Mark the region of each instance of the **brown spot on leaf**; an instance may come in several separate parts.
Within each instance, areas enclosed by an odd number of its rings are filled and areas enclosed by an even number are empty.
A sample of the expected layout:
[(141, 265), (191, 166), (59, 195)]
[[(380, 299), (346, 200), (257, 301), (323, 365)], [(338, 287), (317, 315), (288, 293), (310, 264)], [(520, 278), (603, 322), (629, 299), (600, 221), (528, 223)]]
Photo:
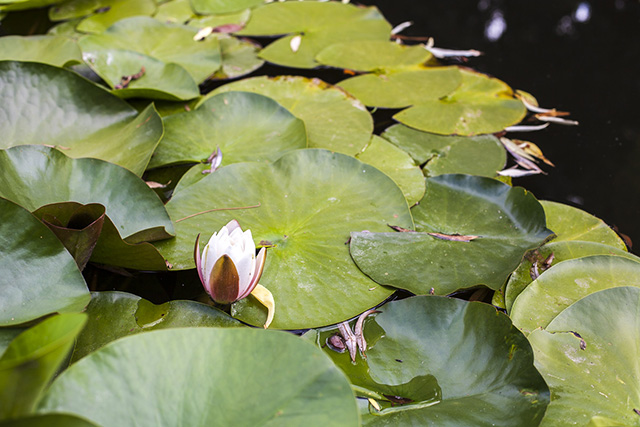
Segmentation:
[(479, 236), (474, 235), (470, 235), (450, 234), (452, 235), (441, 233), (426, 233), (434, 237), (443, 240), (454, 241), (465, 242), (469, 242), (478, 238)]

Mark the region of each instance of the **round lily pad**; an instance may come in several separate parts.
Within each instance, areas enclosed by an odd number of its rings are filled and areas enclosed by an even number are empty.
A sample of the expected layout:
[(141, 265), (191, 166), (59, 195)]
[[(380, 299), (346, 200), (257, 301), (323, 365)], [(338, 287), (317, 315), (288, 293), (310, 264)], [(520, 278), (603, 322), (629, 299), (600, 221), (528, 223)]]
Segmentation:
[(393, 179), (403, 192), (407, 201), (410, 206), (415, 204), (424, 196), (425, 190), (425, 179), (420, 169), (406, 152), (390, 143), (375, 134), (370, 143), (364, 151), (356, 155), (358, 159), (379, 169)]
[(156, 305), (135, 295), (123, 292), (107, 292), (92, 292), (91, 301), (84, 312), (88, 315), (88, 321), (82, 332), (78, 337), (71, 359), (72, 363), (99, 349), (110, 342), (122, 337), (155, 330), (186, 327), (242, 327), (243, 324), (216, 308), (200, 303), (192, 301), (173, 300), (161, 305)]
[(461, 69), (462, 83), (455, 91), (441, 98), (428, 98), (396, 114), (394, 118), (403, 124), (423, 131), (447, 135), (472, 135), (498, 132), (521, 121), (527, 112), (523, 103), (514, 97), (512, 89), (502, 81), (465, 69)]
[(82, 63), (82, 54), (76, 42), (60, 36), (31, 36), (27, 37), (17, 36), (5, 36), (0, 38), (0, 60), (29, 61), (46, 63), (55, 66), (62, 67)]
[(324, 65), (364, 72), (415, 67), (428, 61), (432, 56), (423, 46), (409, 46), (382, 40), (359, 40), (337, 43), (333, 44), (322, 50), (316, 57), (316, 61)]
[(263, 4), (266, 0), (190, 0), (191, 6), (196, 13), (202, 15), (213, 15), (228, 14), (241, 11)]
[(165, 134), (151, 160), (150, 168), (175, 163), (186, 163), (203, 162), (219, 148), (222, 153), (222, 165), (246, 161), (272, 161), (289, 151), (307, 147), (307, 136), (303, 121), (298, 119), (272, 99), (258, 94), (246, 92), (226, 92), (210, 98), (193, 111), (174, 114), (164, 119)]
[(3, 103), (0, 107), (0, 126), (4, 129), (0, 149), (25, 144), (57, 145), (69, 156), (74, 158), (89, 157), (102, 159), (122, 166), (139, 175), (143, 173), (163, 133), (162, 121), (154, 108), (150, 106), (139, 113), (125, 102), (107, 91), (70, 71), (44, 64), (6, 61), (0, 63), (0, 98), (12, 99), (12, 103)]
[(337, 84), (368, 106), (388, 108), (402, 108), (426, 102), (431, 99), (437, 100), (453, 92), (462, 83), (462, 75), (457, 67), (430, 67), (425, 69), (413, 70), (403, 70), (378, 74), (366, 74), (352, 77)]
[(98, 203), (105, 206), (107, 215), (115, 225), (121, 237), (129, 243), (135, 243), (165, 239), (173, 235), (173, 225), (160, 199), (142, 180), (126, 169), (97, 159), (71, 159), (58, 150), (43, 146), (23, 145), (0, 151), (0, 168), (3, 172), (0, 176), (0, 196), (8, 199), (32, 211), (46, 204), (73, 201), (83, 204)]
[(549, 385), (551, 392), (551, 401), (540, 426), (577, 425), (611, 426), (634, 425), (638, 423), (638, 409), (640, 405), (638, 390), (637, 362), (640, 357), (640, 316), (640, 290), (636, 287), (617, 287), (596, 292), (581, 299), (565, 309), (542, 330), (535, 330), (528, 337), (535, 352), (535, 364)]
[(27, 415), (31, 413), (44, 390), (66, 360), (73, 346), (75, 338), (82, 329), (86, 321), (86, 315), (79, 313), (53, 316), (26, 330), (16, 337), (9, 345), (0, 358), (0, 419), (11, 418)]
[[(302, 68), (313, 68), (319, 65), (315, 60), (316, 55), (330, 45), (347, 40), (374, 40), (389, 41), (391, 27), (376, 7), (357, 7), (353, 5), (334, 2), (276, 2), (253, 9), (251, 18), (246, 27), (237, 34), (253, 36), (271, 36), (290, 34), (270, 44), (259, 54), (263, 59), (284, 66)], [(292, 47), (294, 37), (298, 37), (299, 43), (297, 48)]]
[(576, 259), (572, 259), (559, 263), (543, 273), (539, 277), (523, 290), (515, 300), (511, 309), (511, 317), (515, 325), (527, 334), (537, 328), (545, 328), (560, 312), (573, 303), (590, 294), (605, 289), (624, 286), (640, 286), (640, 258), (630, 259), (612, 255), (596, 255)]
[[(130, 3), (130, 10), (135, 11), (142, 5), (146, 5), (149, 0), (137, 0), (133, 1), (123, 0), (65, 0), (51, 7), (48, 14), (51, 21), (61, 21), (82, 18), (92, 15), (105, 15), (115, 8), (117, 10), (122, 8), (121, 3)], [(154, 12), (152, 11), (146, 15)]]
[[(349, 378), (359, 399), (363, 425), (384, 426), (392, 425), (477, 426), (484, 425), (507, 426), (537, 426), (549, 401), (548, 388), (533, 365), (533, 352), (525, 337), (512, 325), (508, 317), (485, 304), (435, 296), (418, 296), (388, 303), (378, 309), (380, 313), (365, 320), (363, 330), (367, 344), (366, 357), (356, 356), (356, 362), (352, 363), (348, 352), (336, 353), (325, 344), (327, 338), (336, 333), (336, 329), (321, 332), (317, 342)], [(376, 409), (366, 398), (372, 399), (381, 409)]]
[(425, 197), (412, 210), (417, 232), (352, 233), (350, 248), (352, 257), (360, 269), (378, 283), (408, 290), (417, 294), (434, 293), (438, 295), (445, 295), (460, 289), (482, 284), (494, 289), (499, 289), (512, 271), (516, 268), (525, 252), (542, 244), (552, 234), (546, 227), (543, 209), (532, 194), (519, 187), (514, 188), (490, 178), (454, 174), (439, 176), (427, 179)]
[[(76, 27), (76, 30), (87, 33), (101, 33), (117, 22), (126, 18), (141, 16), (149, 16), (156, 12), (156, 2), (153, 0), (111, 0), (103, 8), (97, 7), (91, 14), (80, 21)], [(81, 1), (86, 5), (88, 1)]]
[[(198, 424), (203, 425), (266, 425), (294, 426), (305, 425), (359, 426), (359, 419), (355, 399), (344, 374), (319, 350), (309, 343), (285, 332), (243, 328), (181, 328), (139, 334), (115, 341), (74, 364), (56, 379), (38, 406), (38, 413), (61, 412), (78, 415), (104, 427), (128, 425), (133, 418), (139, 426), (170, 426)], [(131, 390), (139, 388), (144, 383), (144, 399), (131, 399)], [(256, 403), (248, 410), (248, 402)]]
[(222, 65), (219, 70), (211, 76), (211, 79), (228, 79), (240, 77), (255, 71), (263, 65), (265, 61), (258, 57), (259, 45), (248, 39), (226, 36), (219, 36)]
[[(244, 229), (250, 229), (256, 243), (268, 247), (265, 267), (260, 283), (272, 292), (277, 307), (272, 328), (297, 329), (336, 323), (352, 317), (386, 299), (392, 291), (378, 285), (361, 273), (350, 257), (348, 247), (349, 233), (354, 230), (384, 231), (390, 222), (409, 228), (413, 226), (407, 203), (401, 191), (391, 179), (378, 170), (352, 157), (317, 149), (291, 151), (273, 163), (237, 163), (222, 168), (191, 185), (179, 184), (167, 207), (177, 226), (176, 238), (157, 243), (157, 248), (176, 269), (194, 268), (193, 252), (196, 236), (200, 233), (206, 238), (233, 219), (237, 219)], [(255, 325), (263, 325), (267, 310), (251, 297), (234, 304), (234, 317)], [(233, 207), (246, 209), (226, 210)]]
[(150, 17), (134, 17), (118, 21), (102, 33), (84, 37), (79, 41), (86, 63), (122, 97), (143, 96), (161, 99), (181, 100), (194, 98), (199, 95), (197, 85), (216, 72), (221, 65), (220, 48), (217, 38), (211, 37), (201, 41), (194, 40), (197, 29), (175, 24), (162, 23)]
[(83, 310), (90, 298), (87, 286), (75, 261), (55, 235), (26, 209), (0, 197), (0, 257), (2, 264), (0, 271), (0, 326), (14, 325), (26, 322), (51, 313), (60, 312), (78, 312)]
[(506, 162), (506, 152), (499, 139), (492, 135), (480, 135), (471, 137), (440, 135), (413, 129), (401, 124), (396, 124), (386, 129), (381, 136), (409, 153), (418, 164), (423, 165), (423, 171), (426, 176), (430, 177), (444, 174), (459, 173), (482, 176), (495, 177), (497, 171), (502, 170)]
[(210, 97), (222, 92), (237, 91), (244, 91), (257, 93), (271, 98), (287, 109), (294, 115), (304, 121), (307, 131), (309, 148), (325, 148), (336, 152), (353, 155), (359, 152), (369, 143), (373, 129), (373, 119), (362, 103), (345, 92), (318, 79), (309, 79), (301, 77), (284, 76), (274, 78), (264, 77), (255, 77), (234, 82), (220, 87), (203, 99), (200, 104)]

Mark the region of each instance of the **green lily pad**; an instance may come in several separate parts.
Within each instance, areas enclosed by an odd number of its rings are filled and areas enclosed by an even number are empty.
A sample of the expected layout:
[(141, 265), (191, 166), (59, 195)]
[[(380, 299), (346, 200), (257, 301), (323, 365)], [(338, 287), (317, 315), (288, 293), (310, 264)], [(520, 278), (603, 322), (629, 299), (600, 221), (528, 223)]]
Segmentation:
[(54, 4), (61, 2), (63, 0), (23, 0), (11, 1), (4, 0), (0, 6), (0, 12), (5, 12), (25, 10), (35, 8), (45, 7)]
[[(383, 231), (390, 222), (410, 229), (413, 225), (407, 204), (401, 191), (391, 179), (378, 170), (351, 157), (323, 150), (308, 149), (289, 152), (273, 163), (238, 163), (222, 168), (191, 185), (184, 186), (181, 181), (167, 207), (178, 228), (176, 238), (155, 245), (176, 269), (194, 268), (193, 249), (197, 233), (207, 237), (235, 218), (244, 229), (250, 229), (256, 242), (268, 246), (265, 269), (260, 282), (272, 292), (277, 306), (272, 328), (296, 329), (335, 323), (352, 317), (386, 299), (393, 291), (377, 285), (359, 271), (350, 257), (347, 244), (350, 232), (354, 230)], [(233, 316), (254, 325), (263, 325), (267, 310), (251, 297), (235, 303)], [(253, 206), (253, 209), (223, 210), (191, 216), (212, 209)], [(189, 181), (189, 174), (197, 171), (192, 170), (182, 179)]]
[(4, 129), (0, 149), (25, 144), (57, 145), (69, 156), (74, 158), (89, 157), (102, 159), (119, 165), (139, 175), (143, 173), (163, 133), (162, 121), (152, 105), (139, 114), (125, 102), (73, 72), (44, 64), (5, 61), (0, 63), (0, 98), (12, 99), (12, 103), (3, 103), (0, 107), (0, 126)]
[(417, 294), (426, 294), (432, 292), (438, 295), (445, 295), (460, 289), (482, 284), (492, 289), (499, 289), (512, 271), (516, 268), (525, 252), (542, 244), (552, 233), (545, 228), (545, 219), (543, 209), (532, 194), (519, 187), (514, 188), (493, 179), (466, 175), (442, 175), (426, 180), (426, 195), (412, 210), (417, 232), (383, 233), (355, 232), (351, 234), (350, 248), (352, 257), (360, 269), (378, 283), (408, 290)]
[[(157, 99), (184, 100), (199, 96), (197, 85), (216, 72), (221, 64), (221, 54), (217, 38), (209, 37), (202, 41), (192, 39), (198, 30), (185, 26), (161, 22), (149, 17), (134, 17), (120, 20), (102, 33), (84, 37), (79, 41), (86, 63), (122, 97), (144, 96)], [(127, 86), (121, 89), (123, 78), (133, 76)]]
[[(89, 33), (101, 33), (119, 21), (127, 18), (139, 16), (148, 16), (156, 13), (156, 2), (153, 0), (126, 0), (114, 1), (112, 0), (108, 2), (108, 9), (103, 12), (96, 13), (92, 11), (93, 13), (82, 20), (76, 27), (78, 31)], [(82, 2), (87, 4), (86, 0)], [(100, 10), (100, 8), (95, 9)]]
[(197, 302), (174, 300), (160, 305), (156, 305), (135, 295), (123, 292), (93, 292), (91, 301), (85, 310), (88, 317), (87, 325), (79, 336), (71, 359), (72, 363), (97, 350), (112, 341), (127, 336), (155, 330), (186, 327), (240, 327), (244, 325), (218, 309)]
[(14, 325), (26, 322), (54, 312), (80, 312), (90, 300), (86, 284), (73, 258), (54, 234), (27, 210), (7, 200), (0, 198), (0, 258), (2, 262), (0, 277), (0, 326)]
[(555, 202), (547, 201), (540, 201), (544, 208), (547, 219), (547, 224), (548, 228), (552, 229), (556, 235), (554, 242), (563, 241), (586, 241), (599, 243), (611, 246), (626, 251), (626, 246), (620, 237), (605, 223), (600, 219), (592, 215), (577, 208)]
[[(52, 21), (61, 21), (87, 17), (87, 16), (97, 14), (106, 14), (114, 7), (117, 9), (123, 6), (118, 4), (124, 0), (66, 0), (55, 5), (49, 9), (49, 19)], [(148, 0), (128, 0), (134, 10), (138, 3), (146, 4)]]
[(198, 15), (196, 18), (190, 20), (187, 25), (199, 28), (211, 27), (215, 28), (231, 24), (235, 24), (241, 27), (243, 27), (249, 19), (251, 15), (251, 11), (248, 9), (236, 12), (225, 14), (220, 14), (205, 16)]
[(366, 74), (357, 76), (341, 81), (338, 85), (368, 106), (388, 108), (402, 108), (427, 102), (432, 99), (436, 100), (450, 94), (462, 84), (463, 76), (458, 67), (433, 67), (417, 70), (407, 70), (391, 72), (384, 74)]
[(544, 330), (535, 330), (528, 337), (535, 352), (536, 367), (543, 375), (551, 390), (551, 400), (541, 426), (575, 425), (615, 426), (620, 425), (637, 425), (640, 400), (638, 389), (638, 371), (640, 324), (639, 312), (640, 302), (640, 289), (633, 287), (619, 287), (600, 291), (582, 298), (558, 314)]
[(86, 321), (86, 315), (79, 313), (54, 316), (23, 332), (12, 341), (0, 358), (0, 419), (14, 418), (30, 414), (33, 410), (42, 393), (66, 359), (73, 346), (75, 338), (82, 329)]
[(525, 337), (512, 325), (508, 317), (485, 304), (441, 297), (421, 296), (388, 303), (378, 309), (382, 312), (364, 322), (364, 336), (368, 344), (366, 359), (358, 355), (355, 365), (351, 361), (348, 352), (336, 353), (325, 346), (325, 340), (334, 330), (321, 333), (318, 343), (350, 379), (358, 396), (373, 398), (382, 409), (377, 410), (365, 400), (359, 400), (363, 425), (399, 425), (476, 426), (485, 425), (508, 426), (537, 426), (543, 415), (549, 399), (547, 386), (533, 365), (533, 352)]
[(374, 135), (370, 143), (364, 151), (356, 155), (356, 158), (379, 169), (393, 179), (403, 192), (407, 201), (410, 206), (415, 204), (424, 196), (425, 190), (425, 179), (420, 169), (406, 152), (402, 150), (378, 136)]
[(173, 225), (160, 199), (143, 181), (126, 169), (97, 159), (70, 159), (58, 150), (42, 146), (28, 146), (24, 145), (0, 151), (0, 168), (3, 172), (0, 176), (0, 196), (8, 199), (33, 212), (45, 204), (73, 201), (84, 204), (97, 203), (105, 205), (107, 215), (115, 225), (120, 235), (130, 244), (169, 238), (174, 234)]
[(45, 414), (43, 415), (32, 415), (16, 419), (12, 419), (4, 422), (0, 421), (0, 427), (100, 427), (88, 421), (72, 415), (64, 414)]
[(358, 41), (350, 41), (332, 44), (321, 51), (316, 57), (316, 61), (321, 64), (339, 68), (350, 69), (355, 71), (370, 72), (382, 70), (390, 70), (416, 67), (428, 61), (433, 56), (422, 46), (409, 46), (382, 40), (360, 40)]
[(172, 1), (167, 1), (158, 5), (157, 10), (153, 17), (160, 22), (165, 22), (183, 24), (196, 16), (194, 11), (192, 9), (189, 0), (170, 0)]
[(546, 270), (544, 261), (553, 254), (551, 268), (562, 261), (595, 255), (612, 255), (619, 256), (630, 259), (637, 259), (637, 257), (621, 249), (604, 244), (586, 241), (576, 241), (564, 240), (556, 241), (554, 240), (527, 254), (518, 267), (511, 275), (506, 285), (505, 292), (505, 309), (510, 313), (515, 300), (526, 287), (533, 282), (532, 273), (535, 277), (535, 269), (534, 264), (537, 264), (538, 275)]
[(441, 98), (433, 98), (426, 99), (415, 105), (396, 114), (393, 118), (406, 125), (423, 131), (447, 135), (472, 135), (498, 132), (521, 121), (527, 112), (523, 103), (514, 97), (512, 89), (502, 81), (465, 69), (461, 69), (462, 83), (453, 93)]
[(274, 78), (258, 77), (240, 80), (220, 87), (199, 102), (200, 104), (210, 97), (223, 92), (236, 91), (244, 91), (257, 93), (271, 98), (287, 109), (294, 115), (304, 121), (307, 131), (309, 148), (324, 148), (344, 154), (354, 155), (359, 152), (369, 143), (373, 129), (373, 119), (362, 103), (341, 90), (318, 79), (309, 79), (301, 77), (283, 76)]
[[(357, 7), (353, 5), (334, 2), (279, 2), (269, 4), (253, 9), (251, 18), (246, 27), (237, 34), (253, 36), (271, 36), (290, 34), (272, 43), (261, 51), (260, 56), (267, 61), (288, 67), (313, 68), (319, 65), (315, 58), (323, 49), (333, 44), (346, 41), (371, 40), (389, 41), (391, 27), (376, 7)], [(297, 50), (291, 47), (293, 37), (299, 37), (300, 42)]]
[[(314, 346), (288, 333), (244, 328), (182, 328), (145, 333), (117, 340), (74, 364), (56, 379), (40, 403), (38, 413), (61, 412), (79, 415), (104, 427), (128, 425), (134, 418), (139, 426), (163, 426), (192, 425), (195, 419), (199, 425), (261, 425), (298, 426), (302, 424), (312, 426), (357, 426), (359, 421), (355, 399), (344, 374)], [(139, 388), (141, 384), (145, 385), (144, 399), (131, 399), (131, 390)], [(247, 411), (247, 402), (260, 402)]]
[(511, 309), (511, 317), (515, 325), (527, 334), (537, 328), (545, 328), (556, 316), (573, 303), (595, 292), (613, 287), (632, 286), (640, 287), (640, 258), (631, 259), (609, 255), (595, 255), (565, 261), (558, 264), (543, 273), (539, 277), (523, 290), (515, 300)]
[(260, 46), (248, 39), (244, 39), (228, 36), (219, 36), (219, 40), (221, 52), (222, 64), (221, 68), (212, 75), (211, 79), (228, 79), (240, 77), (255, 71), (263, 65), (264, 61), (258, 57), (258, 53)]
[(195, 12), (201, 15), (211, 15), (228, 14), (245, 10), (245, 9), (249, 9), (264, 3), (264, 0), (190, 0), (191, 6)]
[(62, 67), (82, 63), (82, 54), (78, 46), (75, 42), (64, 37), (56, 36), (31, 36), (27, 37), (17, 36), (5, 36), (0, 38), (0, 60), (25, 61), (41, 62), (55, 66)]
[(222, 165), (247, 161), (274, 161), (286, 152), (307, 147), (307, 136), (303, 121), (298, 119), (272, 99), (258, 94), (245, 92), (226, 92), (210, 98), (193, 111), (174, 114), (164, 119), (165, 134), (151, 160), (150, 167), (157, 167), (174, 163), (188, 163), (203, 162), (219, 148), (223, 154)]
[(418, 164), (423, 165), (423, 171), (425, 175), (430, 177), (445, 174), (456, 173), (492, 177), (496, 177), (496, 172), (503, 169), (506, 162), (506, 151), (498, 139), (492, 135), (480, 135), (471, 137), (453, 136), (446, 136), (415, 130), (401, 124), (396, 124), (386, 129), (381, 136), (409, 153)]

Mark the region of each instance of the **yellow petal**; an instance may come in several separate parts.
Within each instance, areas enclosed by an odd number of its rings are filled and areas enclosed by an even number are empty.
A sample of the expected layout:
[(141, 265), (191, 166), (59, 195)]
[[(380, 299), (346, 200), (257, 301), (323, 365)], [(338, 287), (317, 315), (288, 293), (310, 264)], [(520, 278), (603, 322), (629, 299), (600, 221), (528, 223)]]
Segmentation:
[(271, 323), (273, 319), (275, 312), (275, 302), (273, 296), (270, 291), (266, 288), (259, 284), (258, 284), (251, 293), (257, 300), (267, 308), (268, 312), (267, 319), (264, 325), (264, 328), (267, 329)]

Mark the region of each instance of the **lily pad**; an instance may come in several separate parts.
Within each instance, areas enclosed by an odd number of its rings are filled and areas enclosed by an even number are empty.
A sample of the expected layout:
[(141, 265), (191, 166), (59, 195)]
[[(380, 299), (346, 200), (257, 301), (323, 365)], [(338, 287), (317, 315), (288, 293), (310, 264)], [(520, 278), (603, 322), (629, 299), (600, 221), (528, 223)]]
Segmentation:
[(220, 36), (219, 40), (221, 52), (222, 64), (221, 68), (212, 75), (210, 79), (228, 79), (240, 77), (255, 71), (263, 65), (265, 61), (258, 57), (258, 53), (260, 46), (248, 39), (226, 36)]
[(246, 9), (249, 9), (264, 3), (266, 0), (190, 0), (191, 6), (195, 12), (201, 15), (209, 15), (228, 14), (242, 11)]
[(246, 161), (274, 161), (286, 152), (307, 147), (307, 136), (303, 121), (298, 119), (272, 99), (258, 94), (245, 92), (226, 92), (210, 98), (195, 110), (172, 115), (164, 119), (165, 134), (151, 160), (150, 167), (156, 167), (174, 163), (188, 163), (203, 162), (219, 148), (223, 154), (222, 165)]
[(83, 310), (90, 298), (86, 284), (74, 260), (55, 235), (29, 212), (23, 208), (0, 197), (0, 258), (2, 262), (0, 277), (0, 326), (14, 325), (26, 322), (54, 312), (78, 312)]
[[(118, 1), (110, 0), (107, 5), (102, 8), (99, 7), (95, 10), (103, 10), (99, 12), (92, 11), (92, 14), (83, 19), (76, 27), (78, 31), (89, 33), (101, 33), (119, 21), (127, 18), (139, 16), (148, 16), (156, 13), (156, 2), (153, 0), (122, 0)], [(87, 4), (86, 0), (82, 3)]]
[(304, 121), (307, 131), (309, 148), (324, 148), (344, 154), (354, 155), (359, 152), (369, 143), (373, 129), (373, 119), (363, 104), (343, 91), (320, 80), (289, 76), (281, 76), (276, 78), (262, 77), (257, 77), (245, 79), (222, 86), (201, 100), (200, 104), (210, 97), (223, 92), (236, 91), (244, 91), (257, 93), (271, 98), (287, 109), (294, 115)]
[(170, 0), (172, 1), (167, 1), (158, 5), (157, 10), (153, 17), (160, 22), (166, 22), (183, 24), (191, 19), (196, 17), (195, 13), (191, 7), (189, 0)]
[(337, 43), (331, 45), (322, 50), (316, 57), (316, 61), (323, 65), (363, 72), (372, 72), (382, 70), (390, 70), (416, 67), (428, 61), (433, 56), (422, 45), (412, 46), (402, 45), (394, 42), (379, 40), (362, 40)]
[(46, 414), (44, 415), (31, 415), (17, 419), (13, 419), (4, 422), (0, 421), (0, 427), (100, 427), (88, 421), (72, 415), (64, 414)]
[[(200, 425), (256, 425), (275, 424), (283, 426), (315, 425), (358, 426), (359, 420), (356, 403), (344, 374), (314, 346), (288, 333), (244, 328), (181, 328), (140, 334), (115, 341), (74, 364), (56, 379), (39, 405), (39, 413), (58, 412), (76, 414), (105, 427), (127, 425), (133, 418), (141, 426), (163, 426), (192, 425), (195, 419)], [(131, 399), (131, 389), (137, 389), (141, 384), (145, 385), (145, 399)], [(261, 402), (248, 411), (247, 402)]]
[[(351, 157), (318, 149), (291, 151), (273, 163), (236, 163), (220, 169), (194, 184), (184, 187), (181, 181), (167, 207), (177, 226), (177, 238), (155, 244), (175, 269), (194, 268), (193, 249), (198, 232), (207, 237), (235, 218), (244, 229), (250, 229), (256, 242), (268, 246), (265, 268), (260, 283), (271, 291), (278, 307), (272, 324), (272, 328), (295, 329), (326, 325), (345, 320), (383, 301), (393, 291), (377, 285), (359, 271), (350, 257), (347, 244), (350, 232), (354, 230), (383, 231), (390, 222), (410, 229), (413, 225), (406, 200), (397, 185), (382, 172)], [(263, 325), (267, 310), (250, 297), (234, 304), (234, 317), (255, 325)], [(217, 211), (196, 215), (208, 210), (233, 207), (251, 207), (246, 209)], [(191, 170), (183, 179), (188, 181)]]
[(350, 245), (351, 255), (360, 269), (378, 283), (408, 290), (417, 294), (426, 294), (432, 292), (438, 295), (446, 295), (457, 290), (482, 284), (492, 289), (499, 289), (505, 282), (508, 276), (518, 265), (525, 252), (542, 244), (552, 233), (546, 228), (543, 209), (532, 194), (519, 187), (514, 188), (492, 179), (466, 175), (441, 175), (426, 180), (426, 195), (412, 210), (417, 232), (379, 233), (352, 232)]
[(175, 300), (160, 305), (156, 305), (135, 295), (123, 292), (94, 292), (90, 302), (85, 311), (88, 316), (87, 324), (79, 336), (71, 359), (72, 363), (99, 349), (110, 342), (122, 337), (155, 330), (186, 327), (242, 327), (243, 324), (221, 311), (210, 306), (196, 302)]
[(586, 241), (599, 243), (611, 246), (618, 249), (626, 251), (626, 246), (620, 237), (602, 220), (580, 209), (556, 202), (546, 201), (540, 201), (544, 208), (547, 219), (547, 224), (548, 228), (552, 229), (556, 235), (554, 242), (565, 241)]
[(495, 177), (497, 171), (502, 170), (506, 162), (506, 153), (504, 147), (494, 135), (480, 135), (471, 137), (455, 136), (446, 136), (415, 130), (401, 124), (396, 124), (386, 129), (381, 136), (409, 153), (418, 164), (424, 165), (422, 170), (426, 176), (430, 177), (444, 174), (459, 173), (482, 176)]
[(356, 158), (379, 169), (393, 179), (403, 192), (407, 201), (410, 206), (415, 204), (424, 196), (425, 190), (425, 179), (420, 169), (406, 152), (402, 150), (378, 136), (374, 135), (370, 143), (367, 147), (364, 152), (357, 154)]
[[(191, 99), (199, 95), (197, 85), (216, 72), (221, 64), (221, 54), (217, 38), (209, 37), (202, 41), (192, 39), (198, 30), (185, 26), (161, 22), (149, 17), (134, 17), (120, 20), (102, 33), (84, 37), (79, 41), (86, 63), (119, 94), (126, 97), (142, 96), (173, 100)], [(122, 83), (126, 77), (131, 77), (126, 85)]]
[(0, 12), (5, 12), (25, 10), (35, 8), (45, 7), (54, 4), (58, 3), (62, 0), (15, 0), (5, 1), (0, 5)]
[(42, 393), (66, 359), (73, 346), (75, 338), (82, 329), (86, 321), (86, 315), (79, 313), (54, 316), (23, 332), (14, 339), (0, 358), (0, 419), (15, 418), (30, 414), (33, 410)]
[(186, 25), (199, 28), (211, 27), (215, 29), (218, 27), (222, 27), (230, 24), (234, 24), (242, 29), (251, 16), (251, 11), (248, 9), (236, 12), (225, 14), (220, 14), (205, 16), (198, 15), (196, 18), (190, 20)]
[(61, 36), (31, 36), (27, 37), (17, 36), (5, 36), (0, 38), (0, 60), (25, 61), (39, 62), (61, 67), (82, 63), (82, 54), (77, 44), (73, 41)]
[(69, 156), (74, 158), (89, 157), (102, 159), (119, 165), (139, 175), (143, 173), (163, 133), (162, 122), (152, 105), (139, 114), (125, 102), (73, 72), (44, 64), (16, 62), (0, 62), (0, 97), (14, 101), (0, 105), (0, 126), (4, 129), (0, 149), (25, 144), (57, 145)]
[(545, 262), (552, 255), (550, 267), (552, 267), (563, 261), (594, 255), (612, 255), (619, 256), (630, 259), (638, 259), (637, 257), (621, 249), (604, 244), (586, 241), (578, 241), (564, 240), (556, 241), (554, 240), (527, 254), (518, 267), (511, 275), (505, 289), (505, 307), (510, 314), (513, 303), (518, 296), (529, 284), (533, 282), (532, 273), (535, 278), (536, 267), (539, 275), (547, 269)]
[(551, 388), (551, 400), (541, 426), (576, 425), (594, 425), (599, 426), (636, 425), (638, 421), (637, 411), (640, 406), (640, 395), (638, 391), (638, 371), (640, 324), (639, 312), (640, 302), (640, 289), (633, 287), (619, 287), (600, 291), (582, 298), (564, 310), (548, 324), (545, 330), (535, 330), (528, 337), (535, 352), (536, 366)]
[(511, 323), (508, 317), (486, 304), (432, 296), (420, 296), (388, 303), (380, 308), (381, 313), (367, 319), (364, 324), (364, 336), (368, 344), (366, 359), (360, 356), (352, 364), (348, 353), (336, 353), (325, 346), (325, 341), (336, 329), (320, 333), (318, 343), (350, 379), (358, 396), (372, 398), (382, 409), (378, 410), (367, 401), (359, 398), (363, 425), (404, 425), (475, 426), (485, 425), (508, 426), (537, 426), (549, 401), (547, 385), (533, 366), (533, 353), (527, 340)]
[[(86, 17), (90, 15), (99, 14), (106, 14), (114, 7), (117, 9), (122, 7), (119, 3), (126, 2), (128, 0), (65, 0), (55, 5), (49, 9), (49, 19), (54, 22)], [(149, 0), (135, 0), (129, 2), (134, 10), (137, 3), (145, 4)]]
[[(253, 36), (275, 36), (285, 34), (291, 34), (277, 40), (261, 51), (260, 56), (267, 61), (288, 67), (313, 68), (319, 65), (315, 59), (316, 55), (330, 45), (348, 40), (352, 41), (363, 40), (374, 40), (389, 41), (391, 27), (376, 7), (357, 7), (353, 5), (334, 2), (279, 2), (269, 4), (253, 9), (251, 18), (246, 27), (237, 34)], [(300, 42), (297, 48), (292, 47), (293, 37), (298, 37)]]
[(521, 121), (527, 112), (523, 103), (514, 97), (513, 90), (503, 82), (497, 79), (465, 69), (461, 69), (462, 83), (454, 92), (444, 97), (426, 99), (415, 105), (396, 114), (394, 118), (403, 124), (423, 131), (447, 135), (473, 135), (498, 132)]
[(613, 287), (632, 286), (640, 287), (640, 258), (631, 259), (609, 255), (596, 255), (563, 261), (543, 273), (539, 277), (523, 290), (515, 300), (511, 309), (511, 317), (515, 325), (527, 334), (537, 328), (546, 328), (548, 324), (566, 308), (575, 302), (595, 292)]
[(9, 199), (32, 212), (45, 204), (73, 201), (84, 204), (97, 203), (105, 205), (107, 215), (115, 225), (121, 236), (129, 243), (135, 243), (170, 238), (174, 232), (172, 223), (158, 196), (140, 179), (124, 168), (96, 159), (71, 159), (59, 151), (48, 147), (24, 145), (0, 151), (0, 168), (3, 172), (0, 176), (0, 196)]
[[(431, 99), (436, 100), (450, 94), (462, 84), (463, 76), (458, 67), (433, 67), (417, 70), (404, 70), (379, 74), (366, 74), (349, 78), (338, 83), (339, 86), (360, 100), (367, 106), (389, 108), (402, 108), (423, 103)], [(441, 114), (439, 109), (437, 115)]]

